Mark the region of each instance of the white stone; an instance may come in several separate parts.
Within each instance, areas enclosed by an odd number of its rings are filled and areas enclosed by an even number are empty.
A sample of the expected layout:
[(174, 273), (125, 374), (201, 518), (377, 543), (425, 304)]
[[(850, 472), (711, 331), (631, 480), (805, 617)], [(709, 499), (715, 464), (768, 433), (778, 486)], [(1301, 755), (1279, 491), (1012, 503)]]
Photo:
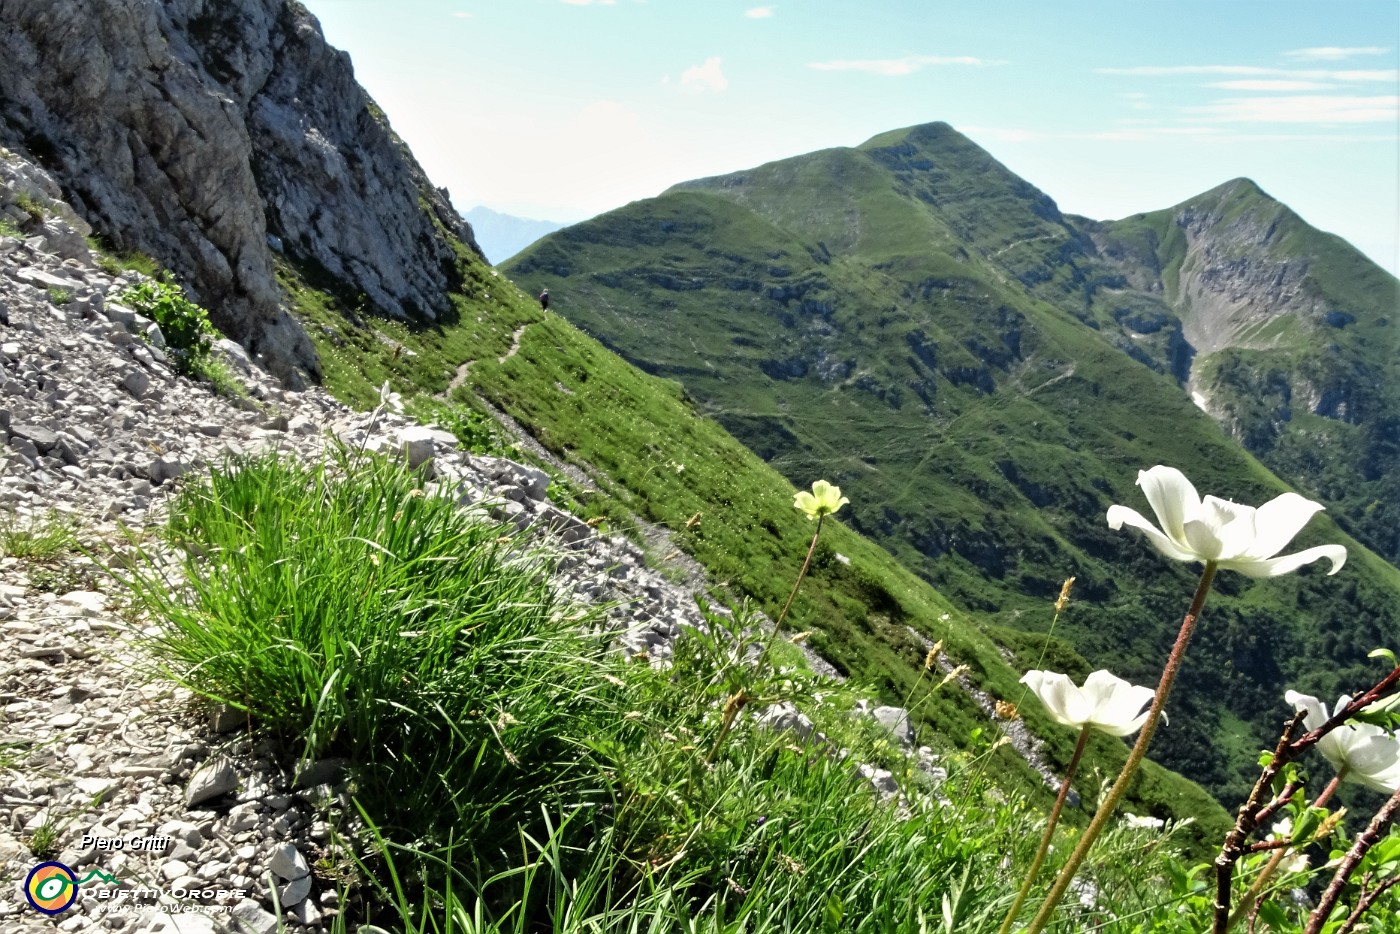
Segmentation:
[(286, 880), (296, 880), (308, 875), (310, 871), (307, 861), (294, 844), (285, 843), (275, 849), (269, 862), (269, 869), (280, 878)]

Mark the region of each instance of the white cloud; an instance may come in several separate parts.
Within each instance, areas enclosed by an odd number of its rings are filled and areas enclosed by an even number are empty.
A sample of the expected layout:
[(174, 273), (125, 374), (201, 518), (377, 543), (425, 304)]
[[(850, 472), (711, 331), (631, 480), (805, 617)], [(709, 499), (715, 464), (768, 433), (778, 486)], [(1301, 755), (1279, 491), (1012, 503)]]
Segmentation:
[(683, 72), (680, 79), (682, 89), (696, 92), (711, 91), (721, 92), (727, 89), (729, 84), (721, 69), (721, 58), (716, 56), (708, 59), (702, 64), (690, 67)]
[(1084, 140), (1118, 142), (1143, 142), (1167, 138), (1190, 140), (1203, 143), (1214, 142), (1339, 142), (1389, 143), (1388, 137), (1374, 135), (1295, 132), (1291, 133), (1265, 133), (1238, 130), (1215, 125), (1170, 125), (1124, 120), (1124, 124), (1134, 124), (1107, 130), (1050, 132), (1003, 127), (959, 126), (959, 130), (976, 140), (1004, 143), (1036, 143), (1051, 140)]
[(771, 18), (774, 14), (774, 8), (765, 6), (760, 6), (746, 10), (744, 16), (748, 18), (757, 19)]
[(1209, 83), (1208, 87), (1228, 90), (1245, 91), (1302, 91), (1327, 90), (1336, 86), (1328, 83), (1311, 81), (1272, 79), (1247, 79)]
[(472, 18), (474, 14), (470, 12), (460, 11), (456, 11), (451, 14), (454, 18), (465, 19)]
[(1335, 61), (1362, 55), (1375, 55), (1387, 53), (1390, 48), (1373, 46), (1365, 47), (1330, 47), (1316, 47), (1290, 50), (1283, 53), (1285, 57), (1302, 60), (1319, 61)]
[(1201, 107), (1186, 108), (1190, 112), (1212, 122), (1318, 123), (1323, 124), (1387, 122), (1394, 123), (1400, 115), (1400, 96), (1390, 95), (1365, 96), (1321, 95), (1291, 95), (1274, 97), (1226, 98)]
[(1293, 69), (1252, 66), (1228, 65), (1184, 65), (1180, 66), (1141, 66), (1094, 69), (1099, 74), (1134, 76), (1209, 75), (1270, 78), (1289, 80), (1374, 82), (1394, 82), (1400, 79), (1400, 70), (1390, 69), (1355, 70)]
[(1392, 70), (1356, 70), (1323, 72), (1319, 73), (1319, 77), (1324, 77), (1332, 80), (1347, 81), (1356, 81), (1393, 82), (1400, 81), (1400, 70), (1390, 69)]
[(853, 71), (893, 77), (908, 75), (929, 66), (952, 65), (986, 66), (1007, 64), (1000, 60), (988, 60), (970, 56), (946, 56), (913, 55), (890, 59), (862, 60), (839, 60), (809, 63), (807, 67), (817, 70), (830, 71)]
[(1097, 68), (1096, 72), (1101, 74), (1139, 76), (1193, 75), (1206, 74), (1235, 75), (1267, 75), (1287, 73), (1281, 69), (1246, 66), (1214, 65), (1189, 65), (1185, 66), (1144, 66)]
[(586, 6), (595, 4), (600, 5), (614, 5), (617, 0), (562, 0), (560, 1), (568, 5)]

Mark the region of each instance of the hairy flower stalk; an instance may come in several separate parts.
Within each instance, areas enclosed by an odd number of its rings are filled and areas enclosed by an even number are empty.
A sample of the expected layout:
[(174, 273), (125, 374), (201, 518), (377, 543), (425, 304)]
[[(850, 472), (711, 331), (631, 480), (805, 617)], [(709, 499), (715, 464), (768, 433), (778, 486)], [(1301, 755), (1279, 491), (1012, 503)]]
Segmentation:
[(1203, 563), (1204, 568), (1194, 596), (1167, 661), (1146, 720), (1120, 774), (1052, 886), (1026, 934), (1037, 934), (1045, 928), (1092, 846), (1107, 825), (1147, 752), (1217, 570), (1230, 569), (1254, 578), (1279, 576), (1326, 557), (1334, 574), (1346, 561), (1346, 549), (1339, 545), (1322, 545), (1287, 556), (1277, 555), (1323, 507), (1294, 493), (1285, 493), (1256, 509), (1212, 496), (1201, 497), (1188, 479), (1177, 469), (1160, 465), (1139, 473), (1137, 480), (1159, 523), (1155, 526), (1132, 508), (1114, 504), (1107, 512), (1107, 523), (1114, 531), (1126, 525), (1142, 532), (1158, 552), (1173, 560)]
[(1126, 791), (1128, 784), (1142, 762), (1162, 715), (1166, 701), (1176, 677), (1192, 634), (1217, 570), (1215, 562), (1206, 563), (1194, 597), (1167, 661), (1152, 703), (1137, 739), (1120, 774), (1060, 872), (1026, 933), (1037, 934), (1045, 928), (1089, 851), (1108, 823)]
[[(772, 633), (765, 643), (752, 668), (759, 672), (767, 660), (773, 640), (777, 638), (782, 624), (793, 603), (813, 557), (825, 517), (836, 512), (849, 501), (838, 488), (823, 479), (813, 483), (811, 492), (799, 491), (794, 497), (794, 507), (816, 521), (817, 525), (805, 558), (791, 592), (773, 627)], [(727, 702), (723, 712), (719, 734), (705, 761), (712, 764), (716, 759), (740, 711), (754, 698), (742, 686)]]
[(1091, 727), (1087, 723), (1081, 730), (1078, 741), (1068, 766), (1060, 789), (1047, 821), (1047, 825), (1022, 885), (997, 934), (1008, 934), (1028, 894), (1049, 850), (1062, 808), (1068, 796), (1072, 781), (1087, 743)]
[[(775, 638), (793, 603), (812, 560), (826, 516), (834, 513), (850, 501), (842, 495), (839, 488), (824, 480), (813, 482), (811, 493), (800, 491), (794, 496), (794, 507), (816, 521), (817, 525), (805, 558), (790, 594), (774, 624), (773, 634)], [(772, 640), (765, 644), (755, 665), (756, 669), (766, 660)]]

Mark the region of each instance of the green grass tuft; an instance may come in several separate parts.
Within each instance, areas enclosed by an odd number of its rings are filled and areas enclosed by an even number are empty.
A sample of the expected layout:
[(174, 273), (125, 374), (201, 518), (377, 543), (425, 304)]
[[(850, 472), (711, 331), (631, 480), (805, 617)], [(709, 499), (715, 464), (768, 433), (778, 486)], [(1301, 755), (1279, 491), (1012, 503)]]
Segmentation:
[(51, 509), (43, 518), (33, 517), (22, 523), (13, 516), (0, 518), (0, 555), (42, 561), (58, 557), (77, 548), (76, 523), (70, 518), (61, 516)]

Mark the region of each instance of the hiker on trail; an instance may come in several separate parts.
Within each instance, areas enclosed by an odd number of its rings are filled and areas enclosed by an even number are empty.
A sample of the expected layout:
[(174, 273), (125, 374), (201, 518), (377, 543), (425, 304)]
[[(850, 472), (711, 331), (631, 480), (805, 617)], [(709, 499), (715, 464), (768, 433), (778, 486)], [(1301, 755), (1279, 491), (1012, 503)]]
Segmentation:
[(539, 294), (538, 299), (542, 310), (548, 310), (550, 298), (548, 289), (545, 289)]

